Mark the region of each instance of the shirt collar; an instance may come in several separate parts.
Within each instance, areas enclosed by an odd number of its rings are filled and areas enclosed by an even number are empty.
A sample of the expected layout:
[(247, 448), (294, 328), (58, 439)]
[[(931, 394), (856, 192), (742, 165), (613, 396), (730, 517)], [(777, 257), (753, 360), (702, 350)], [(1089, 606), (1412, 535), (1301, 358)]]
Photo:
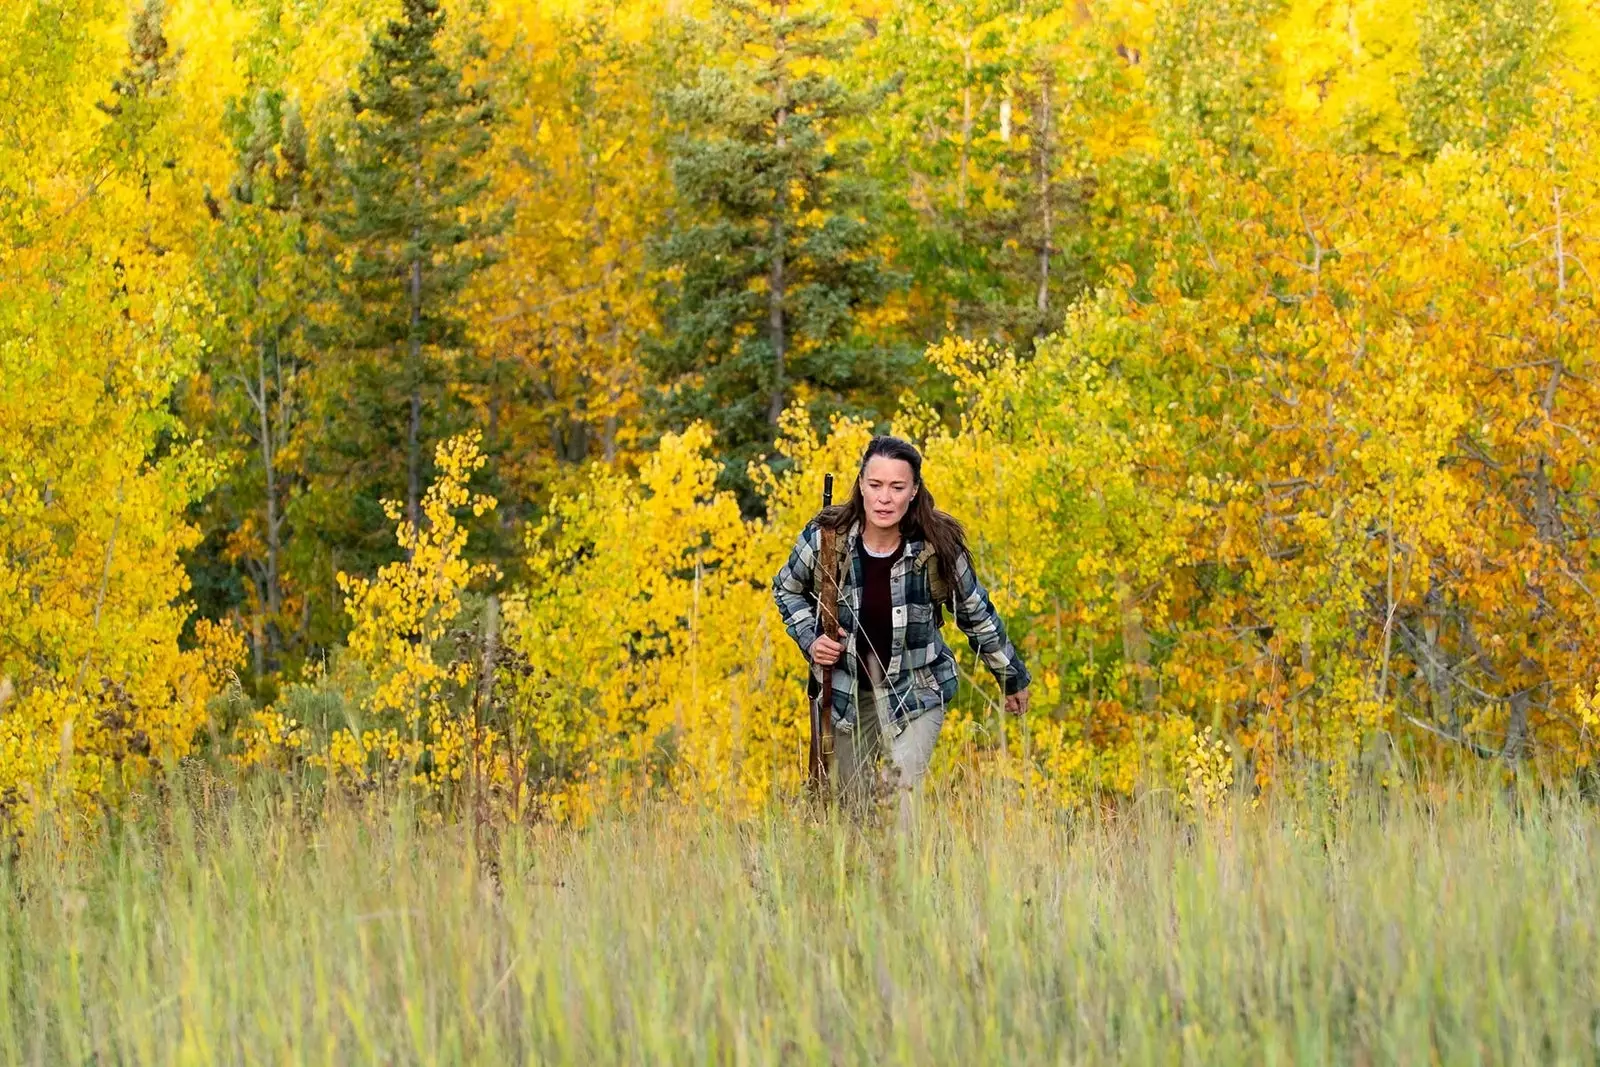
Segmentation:
[[(915, 559), (923, 548), (923, 541), (902, 535), (902, 548), (901, 557), (905, 559)], [(860, 538), (863, 525), (860, 520), (856, 520), (851, 525), (846, 535), (846, 546), (847, 550), (853, 551)]]

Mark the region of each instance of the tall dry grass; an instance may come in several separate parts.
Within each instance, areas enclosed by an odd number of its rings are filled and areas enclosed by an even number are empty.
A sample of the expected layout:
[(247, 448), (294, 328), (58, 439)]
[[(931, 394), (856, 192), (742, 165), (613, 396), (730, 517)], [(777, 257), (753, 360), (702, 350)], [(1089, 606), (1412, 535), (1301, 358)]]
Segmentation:
[(1155, 795), (1119, 811), (1074, 816), (1037, 809), (1016, 796), (929, 796), (915, 831), (791, 810), (746, 824), (671, 806), (618, 815), (581, 830), (521, 830), (477, 843), (469, 826), (428, 827), (402, 804), (307, 811), (283, 796), (202, 795), (190, 788), (90, 840), (40, 837), (0, 871), (0, 1061), (23, 1064), (884, 1063), (1595, 1062), (1600, 1034), (1600, 828), (1586, 803), (1566, 796), (1517, 799), (1475, 787), (1441, 800), (1372, 798), (1343, 806), (1239, 807), (1199, 821), (1185, 820)]

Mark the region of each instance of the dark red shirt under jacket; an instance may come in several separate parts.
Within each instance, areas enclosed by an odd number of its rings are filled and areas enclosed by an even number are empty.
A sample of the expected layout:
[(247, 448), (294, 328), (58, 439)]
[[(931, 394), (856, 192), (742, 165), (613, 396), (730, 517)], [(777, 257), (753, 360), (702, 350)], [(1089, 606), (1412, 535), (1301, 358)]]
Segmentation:
[[(858, 546), (862, 569), (862, 589), (858, 616), (857, 655), (863, 662), (875, 652), (880, 663), (887, 664), (892, 654), (893, 622), (893, 609), (890, 574), (895, 562), (902, 556), (904, 545), (903, 540), (889, 556), (878, 557), (867, 551), (864, 542)], [(864, 669), (860, 675), (863, 679), (871, 676)]]

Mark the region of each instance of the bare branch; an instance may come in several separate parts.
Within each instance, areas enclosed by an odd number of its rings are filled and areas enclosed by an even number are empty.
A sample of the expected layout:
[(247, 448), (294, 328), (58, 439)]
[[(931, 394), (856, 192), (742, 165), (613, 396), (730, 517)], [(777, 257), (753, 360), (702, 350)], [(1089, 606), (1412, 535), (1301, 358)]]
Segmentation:
[(1409, 723), (1444, 740), (1468, 749), (1481, 758), (1498, 759), (1501, 755), (1500, 751), (1488, 748), (1468, 738), (1447, 732), (1427, 722), (1408, 714), (1403, 714), (1403, 718)]

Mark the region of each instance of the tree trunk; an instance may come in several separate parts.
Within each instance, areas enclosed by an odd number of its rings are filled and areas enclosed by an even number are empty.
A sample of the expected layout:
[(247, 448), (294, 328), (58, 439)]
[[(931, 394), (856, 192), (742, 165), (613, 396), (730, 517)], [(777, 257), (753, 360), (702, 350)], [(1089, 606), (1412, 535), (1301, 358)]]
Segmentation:
[(251, 658), (254, 683), (259, 687), (268, 672), (268, 662), (265, 649), (267, 638), (260, 613), (253, 613), (250, 620), (251, 636)]
[(265, 489), (263, 502), (266, 557), (264, 561), (247, 560), (249, 573), (258, 591), (258, 609), (251, 618), (252, 663), (258, 680), (264, 673), (277, 669), (278, 654), (282, 646), (281, 631), (277, 624), (283, 601), (281, 589), (280, 566), (282, 555), (281, 531), (283, 519), (279, 506), (278, 472), (275, 466), (279, 451), (278, 437), (283, 431), (284, 418), (281, 374), (276, 383), (278, 398), (278, 426), (274, 426), (266, 363), (266, 340), (256, 340), (254, 345), (257, 362), (254, 378), (242, 371), (238, 380), (256, 415), (255, 435), (264, 474)]
[(263, 634), (266, 642), (265, 668), (276, 671), (280, 637), (277, 620), (282, 608), (282, 597), (280, 573), (281, 545), (281, 517), (279, 510), (274, 432), (268, 414), (266, 373), (263, 343), (257, 342), (258, 365), (257, 386), (260, 447), (265, 479), (265, 527), (267, 558), (263, 580), (267, 619)]
[(1053, 207), (1050, 194), (1051, 182), (1050, 161), (1051, 109), (1049, 72), (1045, 70), (1041, 77), (1040, 89), (1038, 135), (1036, 149), (1036, 159), (1041, 229), (1039, 247), (1039, 273), (1035, 307), (1042, 316), (1049, 311), (1049, 280), (1053, 239)]
[[(778, 178), (775, 186), (772, 227), (772, 258), (769, 276), (769, 340), (772, 348), (774, 376), (768, 412), (769, 421), (774, 427), (778, 424), (785, 404), (786, 384), (786, 326), (784, 310), (786, 257), (787, 167), (783, 158), (786, 146), (785, 127), (787, 116), (786, 80), (781, 72), (777, 88), (778, 99), (775, 120), (775, 143)], [(776, 43), (777, 62), (781, 71), (785, 62), (785, 35), (779, 32)], [(782, 3), (779, 10), (780, 18), (787, 17), (787, 3)]]
[(1432, 581), (1423, 601), (1423, 614), (1421, 622), (1421, 666), (1424, 680), (1429, 692), (1430, 713), (1434, 721), (1453, 734), (1460, 736), (1460, 724), (1455, 705), (1453, 683), (1448, 667), (1445, 650), (1440, 639), (1444, 620), (1442, 598), (1437, 582)]
[(420, 453), (422, 389), (420, 324), (422, 269), (420, 259), (412, 262), (410, 285), (410, 319), (408, 365), (407, 377), (410, 389), (410, 416), (408, 425), (407, 512), (408, 521), (415, 527), (420, 525)]
[(962, 40), (964, 77), (962, 91), (962, 111), (961, 134), (958, 174), (958, 204), (964, 211), (968, 204), (969, 158), (973, 126), (972, 86), (971, 82), (973, 66), (972, 34)]
[(1509, 721), (1502, 756), (1507, 762), (1514, 762), (1524, 757), (1529, 747), (1528, 726), (1528, 708), (1530, 700), (1530, 690), (1524, 689), (1511, 694), (1509, 698)]
[(616, 440), (619, 424), (617, 413), (617, 406), (620, 399), (620, 390), (616, 381), (616, 369), (620, 361), (621, 337), (621, 324), (613, 313), (609, 340), (610, 362), (613, 369), (610, 381), (607, 388), (608, 396), (608, 409), (603, 422), (602, 439), (602, 450), (604, 461), (608, 464), (614, 463), (616, 456)]
[(1125, 663), (1131, 667), (1135, 675), (1141, 707), (1148, 712), (1154, 710), (1158, 694), (1156, 680), (1150, 668), (1151, 650), (1148, 632), (1143, 624), (1142, 614), (1130, 584), (1125, 581), (1118, 581), (1117, 592)]
[(485, 605), (483, 625), (483, 643), (479, 679), (478, 708), (488, 708), (491, 704), (496, 666), (498, 661), (499, 624), (500, 608), (497, 594), (491, 593), (488, 597)]

